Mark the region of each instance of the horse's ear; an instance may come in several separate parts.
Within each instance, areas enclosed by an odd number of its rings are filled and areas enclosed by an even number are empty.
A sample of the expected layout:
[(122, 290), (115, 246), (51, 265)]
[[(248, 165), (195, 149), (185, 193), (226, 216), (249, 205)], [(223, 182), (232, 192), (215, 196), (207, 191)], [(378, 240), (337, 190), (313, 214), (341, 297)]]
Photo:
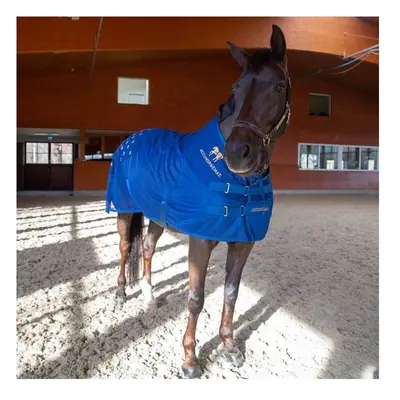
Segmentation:
[(232, 43), (228, 41), (229, 42), (227, 42), (230, 48), (233, 58), (237, 61), (241, 68), (245, 68), (244, 67), (247, 61), (250, 56), (246, 51)]
[(286, 52), (286, 44), (285, 37), (281, 29), (276, 25), (272, 25), (273, 31), (270, 39), (270, 43), (272, 51), (276, 59), (280, 61), (284, 59)]

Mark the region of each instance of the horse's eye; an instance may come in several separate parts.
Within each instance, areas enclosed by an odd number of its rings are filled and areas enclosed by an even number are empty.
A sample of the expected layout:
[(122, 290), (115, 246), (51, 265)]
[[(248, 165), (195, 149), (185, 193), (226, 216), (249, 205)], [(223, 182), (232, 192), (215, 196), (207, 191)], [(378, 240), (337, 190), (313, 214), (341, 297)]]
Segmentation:
[(276, 91), (281, 92), (283, 92), (284, 88), (284, 85), (282, 84), (278, 84), (276, 87)]

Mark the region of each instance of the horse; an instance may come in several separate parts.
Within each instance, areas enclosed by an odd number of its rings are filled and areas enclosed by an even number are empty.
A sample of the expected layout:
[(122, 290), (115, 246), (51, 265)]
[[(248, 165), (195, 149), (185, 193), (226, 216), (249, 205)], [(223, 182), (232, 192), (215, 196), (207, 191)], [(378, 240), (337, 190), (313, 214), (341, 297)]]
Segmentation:
[[(106, 212), (117, 211), (117, 227), (120, 238), (120, 271), (117, 281), (116, 298), (123, 302), (126, 298), (126, 281), (125, 267), (128, 262), (128, 282), (131, 286), (138, 280), (148, 309), (155, 308), (157, 304), (152, 292), (151, 277), (152, 258), (158, 241), (165, 229), (189, 235), (188, 266), (189, 271), (188, 320), (183, 342), (184, 361), (181, 367), (185, 378), (199, 378), (202, 374), (195, 347), (195, 336), (198, 317), (203, 308), (206, 273), (211, 253), (221, 241), (228, 244), (223, 308), (219, 332), (223, 345), (223, 353), (235, 366), (240, 367), (246, 359), (234, 341), (232, 322), (243, 269), (255, 243), (263, 239), (267, 233), (273, 205), (273, 196), (270, 175), (270, 162), (275, 144), (284, 134), (289, 126), (291, 99), (291, 85), (288, 71), (285, 36), (279, 26), (273, 25), (269, 48), (257, 48), (250, 53), (228, 41), (231, 55), (241, 68), (240, 77), (232, 84), (232, 94), (226, 102), (218, 107), (216, 115), (199, 131), (189, 134), (160, 129), (149, 129), (134, 133), (122, 143), (113, 156), (109, 172), (106, 199)], [(144, 236), (144, 216), (150, 221)]]

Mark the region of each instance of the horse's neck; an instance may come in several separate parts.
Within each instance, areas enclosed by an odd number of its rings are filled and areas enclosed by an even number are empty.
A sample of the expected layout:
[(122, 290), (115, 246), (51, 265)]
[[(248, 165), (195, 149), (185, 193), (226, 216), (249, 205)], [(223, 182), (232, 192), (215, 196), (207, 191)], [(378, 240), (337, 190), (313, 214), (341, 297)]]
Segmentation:
[(231, 117), (232, 117), (235, 110), (235, 101), (233, 95), (226, 101), (226, 102), (219, 107), (219, 123), (221, 132), (226, 141), (229, 136), (231, 131), (232, 126), (231, 125), (233, 121)]
[(235, 109), (235, 102), (234, 97), (232, 94), (231, 97), (223, 104), (219, 107), (220, 123), (222, 122), (228, 117), (233, 114), (233, 113)]

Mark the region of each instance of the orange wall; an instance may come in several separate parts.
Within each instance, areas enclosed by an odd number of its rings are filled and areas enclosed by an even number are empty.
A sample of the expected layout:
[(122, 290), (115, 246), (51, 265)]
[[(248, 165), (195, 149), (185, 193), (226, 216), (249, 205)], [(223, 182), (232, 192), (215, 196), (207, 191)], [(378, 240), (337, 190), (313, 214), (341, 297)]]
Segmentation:
[[(314, 78), (309, 80), (293, 81), (293, 98), (291, 124), (286, 134), (277, 144), (274, 152), (271, 173), (275, 189), (344, 189), (375, 190), (379, 189), (379, 172), (361, 171), (350, 172), (344, 171), (300, 171), (297, 166), (298, 158), (298, 142), (327, 144), (379, 146), (379, 106), (377, 97), (354, 91), (337, 85), (333, 85)], [(322, 117), (308, 116), (308, 109), (309, 103), (308, 96), (309, 92), (314, 93), (330, 94), (332, 103), (332, 117)]]
[[(378, 25), (356, 17), (184, 17), (104, 17), (101, 28), (98, 50), (144, 50), (148, 51), (194, 49), (226, 49), (226, 41), (229, 40), (241, 46), (250, 48), (268, 46), (273, 24), (280, 26), (285, 33), (288, 49), (294, 49), (342, 55), (355, 52), (378, 43), (379, 31)], [(18, 17), (17, 22), (17, 52), (92, 51), (96, 34), (97, 36), (100, 18), (82, 17), (76, 22), (68, 18), (50, 17)], [(377, 57), (372, 57), (377, 62)]]
[[(18, 102), (17, 115), (19, 127), (37, 127), (66, 128), (134, 130), (157, 126), (190, 131), (199, 128), (217, 109), (220, 103), (224, 102), (229, 95), (232, 82), (239, 74), (235, 63), (226, 57), (212, 57), (205, 62), (201, 59), (173, 61), (163, 61), (161, 67), (158, 61), (140, 63), (133, 67), (113, 69), (95, 69), (91, 86), (87, 88), (88, 76), (84, 74), (73, 74), (19, 75), (17, 87)], [(118, 77), (150, 78), (150, 106), (117, 104), (117, 77)]]
[(80, 162), (78, 161), (74, 163), (74, 190), (89, 190), (93, 191), (106, 189), (110, 162), (105, 161), (85, 162)]
[[(143, 62), (135, 67), (95, 70), (91, 87), (87, 88), (87, 76), (82, 74), (36, 76), (18, 75), (17, 99), (18, 127), (94, 129), (108, 129), (133, 131), (149, 127), (163, 127), (189, 133), (202, 126), (213, 115), (217, 108), (229, 95), (232, 82), (238, 76), (239, 70), (229, 57), (216, 56), (209, 59), (179, 60), (164, 62)], [(298, 142), (364, 145), (378, 146), (378, 98), (338, 85), (334, 85), (314, 78), (310, 80), (292, 80), (293, 97), (291, 125), (285, 136), (276, 146), (273, 158), (272, 177), (275, 189), (378, 189), (379, 175), (373, 172), (326, 172), (298, 171), (297, 162)], [(150, 106), (117, 104), (117, 76), (150, 78)], [(75, 163), (75, 189), (105, 189), (108, 167), (99, 162)], [(332, 117), (308, 117), (308, 92), (332, 94)]]

